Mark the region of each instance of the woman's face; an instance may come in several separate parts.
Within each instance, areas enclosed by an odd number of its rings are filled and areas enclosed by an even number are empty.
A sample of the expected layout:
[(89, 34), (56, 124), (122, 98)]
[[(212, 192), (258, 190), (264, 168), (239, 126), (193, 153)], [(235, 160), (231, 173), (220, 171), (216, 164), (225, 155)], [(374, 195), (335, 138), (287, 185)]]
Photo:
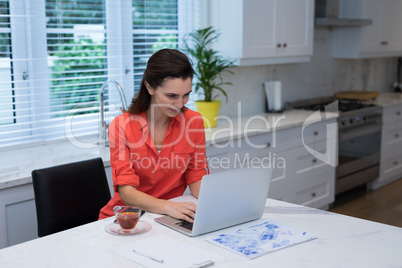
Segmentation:
[(190, 93), (192, 88), (192, 81), (190, 77), (184, 80), (180, 78), (166, 78), (160, 86), (155, 89), (151, 88), (148, 82), (144, 82), (151, 97), (151, 102), (150, 109), (154, 109), (153, 113), (154, 112), (162, 112), (165, 116), (170, 117), (175, 117), (186, 103), (188, 102)]

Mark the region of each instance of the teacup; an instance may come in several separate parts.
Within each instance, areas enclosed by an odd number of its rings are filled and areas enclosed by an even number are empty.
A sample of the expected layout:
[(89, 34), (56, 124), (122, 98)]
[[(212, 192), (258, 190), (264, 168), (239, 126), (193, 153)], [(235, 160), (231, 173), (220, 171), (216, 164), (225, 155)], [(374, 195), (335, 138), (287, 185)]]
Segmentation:
[(133, 232), (134, 229), (138, 222), (141, 215), (141, 209), (136, 207), (128, 206), (115, 206), (113, 209), (116, 219), (119, 224), (121, 228), (123, 233), (129, 233)]

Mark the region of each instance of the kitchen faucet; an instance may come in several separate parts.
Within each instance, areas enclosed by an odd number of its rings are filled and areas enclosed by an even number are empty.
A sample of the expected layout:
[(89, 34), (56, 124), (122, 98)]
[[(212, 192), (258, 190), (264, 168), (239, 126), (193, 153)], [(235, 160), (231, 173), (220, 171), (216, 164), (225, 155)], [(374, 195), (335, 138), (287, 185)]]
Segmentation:
[(107, 147), (109, 145), (107, 141), (107, 136), (106, 132), (107, 132), (108, 125), (105, 120), (104, 103), (104, 91), (108, 84), (114, 84), (115, 86), (118, 90), (123, 108), (123, 109), (127, 109), (127, 105), (125, 97), (124, 92), (120, 84), (115, 81), (110, 81), (110, 80), (105, 82), (102, 86), (100, 90), (100, 111), (101, 117), (100, 121), (99, 138), (99, 145)]

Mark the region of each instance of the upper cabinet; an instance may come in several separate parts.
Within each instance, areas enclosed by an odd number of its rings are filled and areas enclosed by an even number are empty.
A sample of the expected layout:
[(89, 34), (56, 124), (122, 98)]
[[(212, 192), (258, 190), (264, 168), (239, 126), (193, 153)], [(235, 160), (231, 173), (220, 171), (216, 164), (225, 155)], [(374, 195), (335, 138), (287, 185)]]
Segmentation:
[(340, 0), (340, 17), (345, 18), (363, 18), (372, 19), (372, 25), (360, 27), (344, 28), (335, 28), (333, 31), (333, 56), (337, 58), (365, 58), (395, 56), (400, 56), (402, 52), (402, 1), (398, 0)]
[(283, 63), (303, 62), (309, 61), (313, 51), (314, 4), (314, 0), (215, 0), (210, 2), (211, 25), (215, 27), (221, 34), (214, 47), (220, 51), (226, 56), (238, 60), (238, 65), (257, 65)]

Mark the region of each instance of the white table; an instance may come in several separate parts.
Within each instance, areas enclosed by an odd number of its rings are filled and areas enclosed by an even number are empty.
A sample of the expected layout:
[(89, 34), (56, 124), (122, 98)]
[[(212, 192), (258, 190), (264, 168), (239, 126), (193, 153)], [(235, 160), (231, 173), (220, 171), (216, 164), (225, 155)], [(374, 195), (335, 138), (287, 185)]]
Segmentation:
[[(110, 249), (161, 233), (197, 247), (225, 256), (226, 261), (216, 266), (223, 267), (356, 267), (402, 267), (402, 229), (395, 227), (332, 213), (279, 201), (268, 199), (263, 219), (274, 219), (284, 224), (301, 228), (316, 235), (318, 239), (268, 254), (253, 260), (249, 260), (242, 256), (206, 242), (204, 239), (206, 235), (193, 238), (188, 237), (166, 227), (154, 222), (153, 218), (159, 215), (147, 213), (140, 220), (151, 223), (152, 228), (149, 232), (136, 236), (126, 237), (114, 236), (105, 232), (104, 227), (115, 219), (111, 218), (85, 225), (52, 235), (27, 242), (0, 250), (0, 267), (76, 267), (119, 267), (137, 267), (137, 264), (110, 252)], [(231, 228), (237, 229), (250, 223)]]

